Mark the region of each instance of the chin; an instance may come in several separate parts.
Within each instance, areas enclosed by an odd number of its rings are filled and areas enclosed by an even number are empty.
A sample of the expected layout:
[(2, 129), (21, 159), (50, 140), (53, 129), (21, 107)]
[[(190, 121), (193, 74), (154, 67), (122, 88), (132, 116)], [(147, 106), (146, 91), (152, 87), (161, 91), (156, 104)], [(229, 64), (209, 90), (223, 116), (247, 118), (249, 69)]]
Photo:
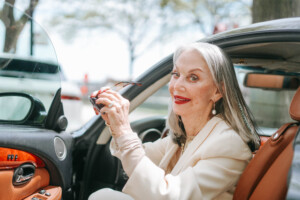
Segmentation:
[(173, 111), (176, 115), (180, 115), (181, 116), (187, 114), (187, 109), (182, 108), (178, 108), (178, 106), (177, 105), (173, 105)]

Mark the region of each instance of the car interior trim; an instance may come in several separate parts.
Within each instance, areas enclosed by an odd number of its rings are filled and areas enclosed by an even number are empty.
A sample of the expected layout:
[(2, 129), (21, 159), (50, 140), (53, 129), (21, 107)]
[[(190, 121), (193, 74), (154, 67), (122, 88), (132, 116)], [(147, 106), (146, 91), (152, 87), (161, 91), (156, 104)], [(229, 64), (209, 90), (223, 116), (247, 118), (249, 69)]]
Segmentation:
[(61, 200), (62, 195), (62, 191), (61, 187), (53, 186), (47, 186), (47, 187), (37, 190), (35, 193), (24, 199), (25, 200), (33, 200), (35, 198), (39, 200), (41, 199), (44, 200)]
[(297, 91), (295, 96), (293, 97), (290, 108), (289, 113), (290, 111), (291, 118), (297, 121), (300, 121), (300, 103), (299, 105), (300, 99), (300, 86)]
[(139, 134), (139, 138), (141, 139), (142, 143), (144, 143), (147, 137), (151, 137), (154, 136), (152, 137), (158, 136), (158, 138), (160, 138), (162, 134), (162, 132), (155, 128), (150, 128), (152, 129), (148, 129)]
[(48, 186), (50, 181), (50, 177), (48, 171), (44, 168), (36, 168), (34, 175), (29, 182), (26, 183), (26, 184), (15, 186), (12, 183), (14, 172), (14, 170), (0, 170), (0, 178), (1, 198), (3, 199), (16, 200), (23, 199), (27, 197), (39, 189), (43, 187)]
[(32, 163), (36, 166), (34, 167), (45, 167), (45, 163), (42, 160), (42, 159), (35, 155), (31, 153), (24, 151), (8, 148), (0, 147), (0, 169), (12, 169), (18, 167), (20, 164), (25, 163), (27, 162)]

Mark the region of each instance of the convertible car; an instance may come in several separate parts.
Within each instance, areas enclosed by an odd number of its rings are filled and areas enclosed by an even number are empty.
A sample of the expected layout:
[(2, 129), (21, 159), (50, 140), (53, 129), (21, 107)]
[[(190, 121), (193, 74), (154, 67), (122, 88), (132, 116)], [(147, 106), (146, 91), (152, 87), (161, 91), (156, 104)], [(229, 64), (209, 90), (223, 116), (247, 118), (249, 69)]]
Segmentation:
[[(111, 138), (109, 131), (100, 115), (96, 115), (79, 129), (71, 132), (66, 131), (68, 120), (64, 113), (64, 109), (61, 98), (61, 90), (59, 77), (50, 81), (39, 78), (38, 82), (27, 75), (36, 73), (41, 67), (42, 55), (55, 55), (55, 51), (50, 42), (35, 44), (33, 53), (27, 55), (39, 61), (34, 68), (23, 65), (14, 66), (10, 64), (28, 52), (23, 46), (19, 46), (17, 41), (15, 51), (5, 51), (4, 47), (0, 57), (7, 57), (0, 64), (0, 73), (5, 74), (10, 81), (8, 87), (3, 87), (8, 79), (1, 79), (0, 108), (0, 200), (38, 199), (49, 200), (85, 200), (93, 192), (102, 188), (122, 189), (128, 178), (122, 167), (121, 162), (110, 154), (109, 145)], [(300, 109), (300, 53), (300, 18), (288, 18), (255, 24), (210, 36), (199, 41), (217, 44), (229, 55), (234, 65), (238, 79), (245, 99), (255, 118), (261, 137), (261, 147), (255, 154), (239, 181), (234, 198), (239, 199), (300, 199), (300, 181), (299, 154), (300, 137), (299, 131)], [(168, 131), (165, 125), (167, 107), (164, 100), (157, 101), (158, 97), (168, 99), (166, 88), (173, 65), (171, 55), (160, 61), (134, 81), (140, 82), (141, 86), (131, 85), (122, 89), (120, 93), (130, 101), (131, 126), (140, 137), (143, 142), (151, 142), (165, 136)], [(9, 20), (0, 27), (2, 37), (0, 44), (4, 46), (11, 41), (7, 34), (10, 29), (16, 27), (13, 20)], [(158, 109), (159, 113), (137, 118), (138, 113), (144, 112), (149, 109)], [(41, 86), (48, 96), (38, 94), (34, 88)], [(24, 30), (34, 21), (24, 14), (27, 18)], [(9, 77), (8, 72), (19, 72), (19, 76)], [(26, 36), (21, 33), (18, 40), (23, 40)], [(157, 103), (151, 104), (150, 99), (156, 99)], [(58, 63), (53, 56), (51, 62)], [(14, 14), (12, 6), (10, 12)], [(40, 29), (39, 38), (42, 33)]]

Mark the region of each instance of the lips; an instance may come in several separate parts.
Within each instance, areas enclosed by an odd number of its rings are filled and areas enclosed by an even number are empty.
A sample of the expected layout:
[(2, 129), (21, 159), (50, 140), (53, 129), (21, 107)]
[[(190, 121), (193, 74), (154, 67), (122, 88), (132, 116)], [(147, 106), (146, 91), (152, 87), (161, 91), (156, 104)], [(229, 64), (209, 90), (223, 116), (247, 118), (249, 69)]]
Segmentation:
[(174, 95), (174, 102), (177, 104), (183, 104), (187, 103), (191, 101), (191, 99), (180, 96)]

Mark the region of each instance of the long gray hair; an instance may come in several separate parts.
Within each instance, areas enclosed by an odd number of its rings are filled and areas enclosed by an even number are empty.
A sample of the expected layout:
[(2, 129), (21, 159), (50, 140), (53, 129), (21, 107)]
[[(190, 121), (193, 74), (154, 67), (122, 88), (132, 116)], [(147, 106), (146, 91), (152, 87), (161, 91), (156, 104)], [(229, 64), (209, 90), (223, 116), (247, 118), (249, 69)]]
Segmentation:
[[(225, 52), (215, 45), (207, 43), (202, 43), (198, 42), (178, 48), (173, 55), (173, 62), (174, 64), (183, 51), (193, 49), (200, 53), (206, 62), (209, 69), (212, 75), (215, 85), (222, 95), (222, 98), (216, 104), (217, 115), (220, 117), (231, 127), (238, 133), (245, 143), (247, 143), (252, 151), (259, 148), (260, 141), (252, 115), (246, 104), (241, 92), (235, 73), (232, 62)], [(170, 102), (167, 124), (173, 137), (174, 141), (180, 145), (182, 143), (186, 141), (186, 135), (183, 124), (180, 117), (173, 112), (172, 105)]]

